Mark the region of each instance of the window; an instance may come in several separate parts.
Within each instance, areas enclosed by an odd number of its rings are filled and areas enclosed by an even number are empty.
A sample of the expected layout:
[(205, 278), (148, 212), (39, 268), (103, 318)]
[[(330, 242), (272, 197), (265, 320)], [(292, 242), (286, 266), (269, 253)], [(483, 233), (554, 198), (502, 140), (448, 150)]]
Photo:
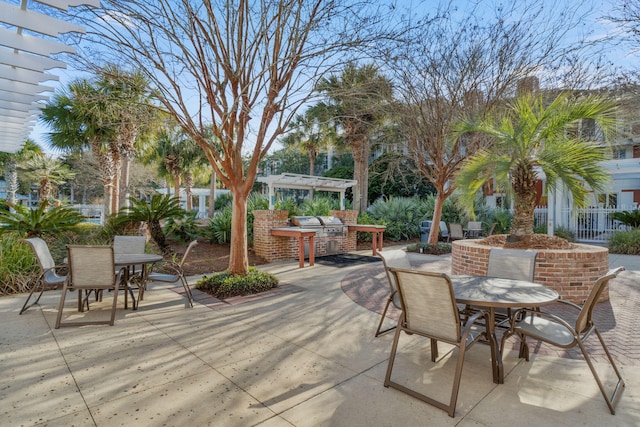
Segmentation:
[(626, 149), (614, 149), (612, 154), (614, 159), (625, 159), (626, 157)]
[(617, 193), (610, 193), (606, 194), (598, 194), (597, 196), (597, 200), (598, 204), (602, 204), (605, 207), (613, 208), (617, 208), (618, 202), (618, 197)]

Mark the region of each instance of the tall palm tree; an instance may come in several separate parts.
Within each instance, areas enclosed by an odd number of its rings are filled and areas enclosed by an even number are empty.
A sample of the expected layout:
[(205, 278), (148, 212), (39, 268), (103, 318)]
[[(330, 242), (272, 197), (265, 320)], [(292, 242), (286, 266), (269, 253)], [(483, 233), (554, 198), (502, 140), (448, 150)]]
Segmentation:
[(117, 153), (110, 149), (109, 142), (115, 140), (116, 129), (113, 125), (113, 117), (108, 117), (110, 113), (110, 104), (92, 81), (80, 79), (71, 83), (66, 91), (61, 91), (53, 95), (46, 107), (42, 109), (41, 120), (52, 129), (48, 136), (52, 147), (67, 151), (80, 151), (89, 147), (99, 167), (104, 191), (105, 207), (107, 213), (114, 213), (112, 202), (119, 161)]
[[(609, 177), (606, 171), (599, 163), (607, 157), (607, 147), (595, 138), (608, 136), (615, 122), (615, 106), (611, 102), (596, 96), (575, 96), (565, 93), (558, 96), (546, 106), (542, 96), (524, 95), (515, 99), (504, 115), (478, 123), (465, 122), (459, 126), (458, 135), (478, 133), (488, 136), (491, 140), (490, 146), (477, 152), (465, 162), (457, 177), (457, 184), (462, 193), (461, 199), (467, 206), (472, 207), (474, 197), (483, 185), (493, 179), (500, 186), (512, 192), (514, 207), (511, 235), (517, 237), (533, 234), (537, 171), (541, 170), (545, 175), (547, 188), (554, 189), (562, 183), (572, 196), (574, 205), (580, 207), (586, 204), (589, 191), (587, 185), (594, 191), (600, 191)], [(584, 132), (581, 127), (587, 119), (599, 125), (599, 132)]]
[(38, 192), (40, 206), (48, 202), (58, 185), (63, 184), (75, 175), (71, 170), (58, 159), (47, 155), (36, 155), (19, 164), (18, 169), (24, 172), (24, 178), (28, 180), (37, 182), (39, 186)]
[(382, 75), (374, 64), (359, 66), (351, 62), (345, 67), (340, 76), (332, 76), (321, 80), (317, 89), (328, 97), (336, 119), (344, 132), (344, 143), (351, 148), (354, 160), (354, 177), (358, 182), (354, 198), (354, 207), (363, 213), (366, 209), (368, 204), (367, 198), (368, 188), (368, 164), (371, 146), (370, 137), (377, 124), (381, 123), (392, 97), (392, 83)]
[(297, 148), (301, 150), (303, 154), (307, 154), (309, 161), (309, 175), (315, 175), (316, 158), (320, 151), (335, 143), (337, 139), (336, 130), (330, 115), (330, 111), (324, 103), (319, 103), (310, 107), (302, 114), (297, 115), (290, 125), (291, 132), (285, 135), (281, 140), (282, 145), (286, 148)]

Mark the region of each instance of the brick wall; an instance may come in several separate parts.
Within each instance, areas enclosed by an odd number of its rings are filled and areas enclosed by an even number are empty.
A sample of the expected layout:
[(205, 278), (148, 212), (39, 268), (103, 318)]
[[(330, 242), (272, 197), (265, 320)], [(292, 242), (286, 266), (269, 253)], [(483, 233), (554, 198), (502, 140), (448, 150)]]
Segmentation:
[[(609, 268), (608, 249), (589, 245), (576, 245), (577, 249), (567, 250), (539, 250), (536, 260), (534, 282), (549, 286), (558, 292), (562, 298), (580, 304), (584, 302), (597, 278), (607, 273)], [(476, 243), (470, 240), (453, 241), (451, 275), (485, 275), (487, 271), (490, 247)], [(605, 301), (609, 299), (608, 288), (603, 291), (600, 301)]]
[[(254, 241), (253, 245), (255, 253), (269, 262), (286, 259), (298, 259), (298, 238), (278, 236), (272, 236), (269, 231), (273, 228), (287, 227), (288, 210), (254, 210)], [(315, 237), (315, 256), (322, 256), (331, 253), (344, 253), (356, 251), (356, 232), (349, 232), (345, 237)], [(331, 211), (331, 215), (338, 217), (346, 224), (356, 224), (358, 211), (337, 211)], [(337, 241), (335, 252), (330, 250), (328, 241)]]

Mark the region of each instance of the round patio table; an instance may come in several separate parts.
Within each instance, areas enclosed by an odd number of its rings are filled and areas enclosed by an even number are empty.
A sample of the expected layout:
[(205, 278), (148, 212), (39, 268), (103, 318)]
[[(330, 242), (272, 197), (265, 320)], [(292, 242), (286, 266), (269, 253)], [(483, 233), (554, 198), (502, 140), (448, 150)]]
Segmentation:
[(504, 383), (504, 373), (502, 357), (495, 332), (495, 308), (500, 307), (505, 308), (538, 307), (550, 304), (558, 300), (559, 294), (554, 290), (543, 285), (526, 281), (480, 276), (469, 276), (455, 275), (450, 277), (457, 303), (476, 306), (488, 309), (489, 320), (487, 327), (491, 349), (493, 376), (494, 383)]
[(133, 293), (129, 285), (130, 277), (130, 267), (141, 265), (142, 267), (140, 286), (139, 300), (143, 299), (144, 289), (146, 285), (147, 271), (147, 265), (164, 260), (161, 255), (153, 254), (114, 254), (114, 265), (117, 267), (127, 267), (124, 272), (125, 294), (125, 299), (124, 308), (128, 309), (127, 292), (131, 294), (133, 309), (136, 310), (137, 306)]

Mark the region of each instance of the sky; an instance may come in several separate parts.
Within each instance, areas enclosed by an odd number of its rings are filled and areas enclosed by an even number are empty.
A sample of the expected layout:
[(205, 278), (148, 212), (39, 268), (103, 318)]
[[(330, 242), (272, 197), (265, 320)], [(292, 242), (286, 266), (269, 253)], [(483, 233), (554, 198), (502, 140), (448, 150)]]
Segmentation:
[[(564, 4), (585, 10), (592, 7), (593, 13), (579, 27), (574, 28), (576, 37), (583, 31), (588, 31), (590, 39), (597, 40), (613, 36), (619, 37), (624, 35), (615, 24), (608, 21), (602, 17), (612, 13), (616, 0), (536, 0), (536, 4), (543, 3), (545, 8), (557, 10)], [(607, 47), (607, 54), (613, 63), (630, 68), (640, 69), (640, 45), (635, 48), (629, 44), (621, 44), (617, 45), (609, 43)], [(65, 88), (69, 83), (85, 75), (71, 68), (50, 70), (51, 74), (59, 76), (60, 80), (56, 82), (49, 82), (46, 84), (52, 86), (59, 90)], [(30, 137), (50, 154), (58, 154), (49, 148), (47, 140), (47, 134), (49, 130), (46, 126), (38, 122), (31, 133)], [(428, 0), (423, 2), (415, 0), (397, 0), (398, 5), (410, 5), (427, 9), (436, 7), (437, 2)], [(472, 0), (453, 0), (452, 2), (457, 8), (457, 13), (461, 14), (468, 13), (471, 4), (476, 2)], [(484, 9), (489, 13), (495, 5), (501, 2), (493, 0), (482, 0)], [(523, 0), (511, 0), (519, 3)]]

